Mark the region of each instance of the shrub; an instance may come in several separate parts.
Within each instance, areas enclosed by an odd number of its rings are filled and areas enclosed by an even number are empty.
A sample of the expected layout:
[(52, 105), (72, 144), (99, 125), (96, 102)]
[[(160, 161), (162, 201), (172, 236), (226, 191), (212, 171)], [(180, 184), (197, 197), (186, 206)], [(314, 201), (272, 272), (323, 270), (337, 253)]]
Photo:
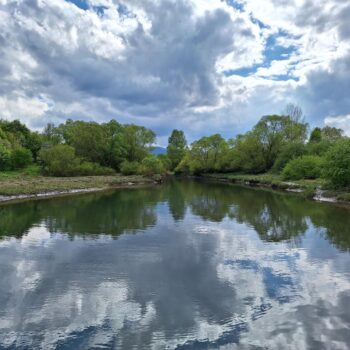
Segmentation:
[(46, 174), (54, 176), (70, 176), (74, 175), (74, 170), (78, 167), (80, 163), (79, 159), (75, 155), (75, 151), (73, 147), (66, 145), (59, 144), (46, 149), (42, 149), (39, 154), (41, 162), (43, 163), (43, 169)]
[(307, 146), (308, 153), (312, 155), (323, 156), (325, 155), (332, 145), (332, 143), (328, 141), (324, 140), (323, 140), (319, 142), (310, 142)]
[(42, 162), (44, 167), (44, 171), (47, 175), (63, 177), (68, 176), (82, 176), (105, 175), (111, 175), (115, 173), (113, 169), (105, 167), (100, 166), (99, 164), (85, 161), (83, 161), (75, 155), (75, 151), (73, 147), (66, 145), (59, 144), (46, 149), (42, 149), (40, 152), (40, 158)]
[(163, 174), (165, 171), (165, 169), (162, 162), (158, 158), (154, 156), (150, 156), (143, 159), (141, 166), (141, 173), (148, 176), (158, 174)]
[(11, 157), (11, 153), (10, 149), (7, 148), (0, 145), (0, 170), (3, 171), (10, 170), (12, 166)]
[(307, 155), (309, 156), (303, 156), (292, 160), (288, 162), (284, 169), (282, 173), (283, 178), (289, 180), (310, 179), (315, 179), (320, 177), (322, 172), (322, 168), (324, 161), (322, 157)]
[(311, 186), (306, 186), (304, 190), (302, 195), (306, 198), (311, 199), (313, 199), (315, 195), (316, 190), (315, 187)]
[(345, 187), (350, 186), (350, 139), (346, 139), (339, 141), (333, 146), (329, 150), (326, 155), (326, 160), (324, 174), (327, 179), (336, 187)]
[(273, 167), (273, 171), (278, 172), (282, 171), (288, 162), (293, 159), (300, 157), (306, 154), (306, 148), (304, 144), (302, 143), (292, 143), (284, 146), (281, 150), (275, 162)]
[(85, 161), (83, 161), (73, 169), (73, 175), (76, 176), (94, 176), (107, 175), (111, 175), (115, 174), (115, 172), (112, 168), (100, 166), (99, 164), (91, 162)]
[(121, 163), (120, 170), (123, 175), (131, 175), (140, 174), (141, 170), (141, 166), (140, 163), (134, 161), (132, 162), (126, 160)]
[(171, 161), (167, 155), (165, 154), (160, 154), (162, 155), (158, 155), (157, 158), (162, 162), (163, 166), (165, 169), (166, 170), (170, 170), (172, 169), (172, 165)]
[(32, 163), (33, 161), (31, 150), (23, 148), (19, 147), (21, 148), (15, 148), (11, 153), (11, 168), (15, 170), (18, 169), (22, 169), (26, 167)]

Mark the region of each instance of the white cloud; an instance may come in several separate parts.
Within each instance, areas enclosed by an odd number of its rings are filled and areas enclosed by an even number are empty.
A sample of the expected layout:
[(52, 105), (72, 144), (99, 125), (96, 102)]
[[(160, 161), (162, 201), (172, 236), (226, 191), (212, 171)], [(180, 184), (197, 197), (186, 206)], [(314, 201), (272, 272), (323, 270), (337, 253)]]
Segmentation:
[[(349, 4), (335, 0), (322, 0), (316, 3), (308, 0), (285, 1), (281, 0), (238, 0), (237, 4), (243, 7), (239, 10), (220, 0), (181, 1), (137, 0), (120, 1), (104, 0), (88, 0), (89, 6), (104, 6), (102, 14), (90, 9), (86, 11), (64, 0), (32, 0), (28, 1), (2, 0), (0, 4), (0, 95), (3, 118), (19, 118), (33, 127), (43, 126), (47, 121), (61, 121), (68, 117), (73, 118), (104, 120), (111, 118), (142, 123), (154, 128), (163, 140), (173, 127), (192, 128), (190, 139), (212, 132), (223, 132), (225, 137), (252, 126), (263, 113), (279, 113), (282, 101), (291, 99), (303, 106), (311, 119), (318, 122), (328, 115), (348, 115), (350, 107), (350, 100), (336, 96), (325, 99), (326, 86), (340, 85), (330, 79), (319, 89), (316, 83), (323, 76), (335, 74), (341, 62), (348, 61), (350, 56), (350, 30), (348, 23)], [(249, 72), (244, 76), (226, 77), (227, 71), (243, 69)], [(275, 45), (282, 46), (291, 53), (279, 55), (272, 50)], [(322, 108), (316, 107), (317, 96), (321, 100)], [(343, 70), (345, 79), (350, 80), (348, 70)], [(212, 131), (206, 127), (209, 123), (213, 125)], [(124, 7), (121, 11), (117, 5), (122, 3)]]
[(31, 98), (19, 93), (12, 96), (0, 96), (0, 109), (2, 116), (8, 119), (12, 120), (22, 116), (26, 118), (27, 122), (32, 124), (34, 120), (44, 117), (45, 113), (49, 111), (50, 107), (47, 102), (41, 99), (37, 98)]

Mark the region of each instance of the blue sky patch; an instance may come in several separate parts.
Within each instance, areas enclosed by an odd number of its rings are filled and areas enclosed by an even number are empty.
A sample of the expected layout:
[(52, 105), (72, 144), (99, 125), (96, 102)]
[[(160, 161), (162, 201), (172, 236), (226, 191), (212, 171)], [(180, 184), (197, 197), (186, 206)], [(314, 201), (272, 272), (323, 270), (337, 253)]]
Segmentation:
[(89, 9), (89, 5), (88, 5), (87, 1), (83, 0), (65, 0), (68, 2), (72, 3), (78, 7), (79, 8), (83, 10), (85, 10)]
[(226, 3), (230, 6), (242, 12), (244, 11), (244, 5), (235, 0), (226, 0)]
[[(256, 74), (259, 68), (268, 68), (273, 61), (278, 61), (287, 60), (298, 49), (294, 46), (287, 47), (283, 46), (277, 44), (277, 40), (282, 36), (284, 37), (288, 37), (287, 33), (280, 32), (280, 33), (272, 35), (266, 40), (266, 44), (264, 52), (264, 60), (262, 63), (254, 65), (249, 67), (245, 67), (233, 70), (227, 70), (222, 73), (226, 76), (230, 76), (235, 75), (246, 77)], [(288, 71), (286, 71), (285, 74), (280, 75), (276, 75), (272, 77), (273, 80), (284, 81), (291, 80), (298, 80), (290, 75)]]

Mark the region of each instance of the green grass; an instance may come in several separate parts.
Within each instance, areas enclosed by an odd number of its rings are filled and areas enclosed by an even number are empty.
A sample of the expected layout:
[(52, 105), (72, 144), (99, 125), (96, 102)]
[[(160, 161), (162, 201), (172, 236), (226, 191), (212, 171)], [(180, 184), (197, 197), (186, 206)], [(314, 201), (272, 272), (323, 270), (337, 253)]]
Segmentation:
[(3, 179), (15, 178), (24, 177), (35, 177), (40, 176), (41, 168), (37, 165), (32, 165), (24, 169), (9, 171), (0, 171), (0, 180)]
[(230, 174), (215, 173), (211, 174), (204, 174), (203, 176), (207, 178), (213, 178), (233, 182), (261, 186), (263, 186), (281, 190), (292, 189), (298, 189), (302, 190), (302, 195), (308, 198), (313, 198), (316, 188), (320, 188), (324, 190), (323, 195), (325, 197), (335, 198), (339, 201), (346, 202), (350, 202), (350, 188), (340, 189), (335, 189), (323, 179), (308, 180), (286, 181), (282, 179), (282, 176), (270, 173), (254, 175), (244, 174)]
[(245, 174), (229, 174), (231, 173), (223, 174), (217, 174), (206, 174), (203, 176), (213, 178), (230, 180), (238, 182), (249, 182), (253, 183), (271, 185), (275, 185), (279, 187), (286, 188), (294, 187), (321, 186), (324, 184), (324, 180), (320, 179), (312, 180), (305, 180), (287, 181), (283, 180), (281, 175), (268, 173), (262, 174), (253, 175)]
[(48, 177), (40, 175), (40, 168), (37, 166), (31, 166), (27, 168), (19, 171), (12, 171), (0, 172), (0, 195), (32, 195), (41, 193), (56, 192), (64, 192), (74, 190), (90, 189), (94, 188), (99, 189), (118, 187), (128, 185), (129, 183), (140, 184), (153, 183), (153, 180), (139, 176), (124, 176), (120, 175), (102, 176), (59, 177)]
[(268, 173), (262, 174), (253, 175), (245, 174), (229, 174), (206, 174), (203, 176), (210, 178), (214, 178), (222, 180), (239, 183), (268, 187), (281, 190), (293, 189), (296, 190), (302, 190), (305, 196), (310, 197), (311, 198), (317, 187), (323, 186), (324, 182), (322, 179), (310, 180), (284, 181), (281, 175)]

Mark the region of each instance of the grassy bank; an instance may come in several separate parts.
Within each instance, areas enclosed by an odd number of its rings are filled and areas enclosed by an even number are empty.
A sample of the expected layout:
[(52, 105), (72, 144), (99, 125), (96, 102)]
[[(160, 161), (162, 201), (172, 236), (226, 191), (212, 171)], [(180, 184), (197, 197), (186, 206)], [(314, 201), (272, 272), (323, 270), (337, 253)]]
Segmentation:
[(152, 179), (139, 176), (124, 176), (120, 175), (104, 176), (92, 176), (70, 177), (46, 177), (41, 175), (38, 167), (33, 166), (22, 171), (4, 172), (0, 172), (0, 196), (17, 196), (34, 195), (46, 193), (59, 192), (63, 193), (75, 190), (101, 189), (126, 186), (128, 185), (149, 184), (153, 183)]
[(321, 200), (327, 200), (327, 198), (331, 201), (350, 202), (350, 189), (337, 190), (330, 188), (323, 179), (309, 180), (285, 181), (280, 175), (272, 174), (260, 174), (256, 175), (240, 174), (230, 174), (215, 173), (211, 174), (205, 174), (201, 177), (212, 179), (253, 186), (259, 186), (273, 188), (273, 189), (299, 193), (304, 196), (309, 198), (313, 198), (318, 195)]

